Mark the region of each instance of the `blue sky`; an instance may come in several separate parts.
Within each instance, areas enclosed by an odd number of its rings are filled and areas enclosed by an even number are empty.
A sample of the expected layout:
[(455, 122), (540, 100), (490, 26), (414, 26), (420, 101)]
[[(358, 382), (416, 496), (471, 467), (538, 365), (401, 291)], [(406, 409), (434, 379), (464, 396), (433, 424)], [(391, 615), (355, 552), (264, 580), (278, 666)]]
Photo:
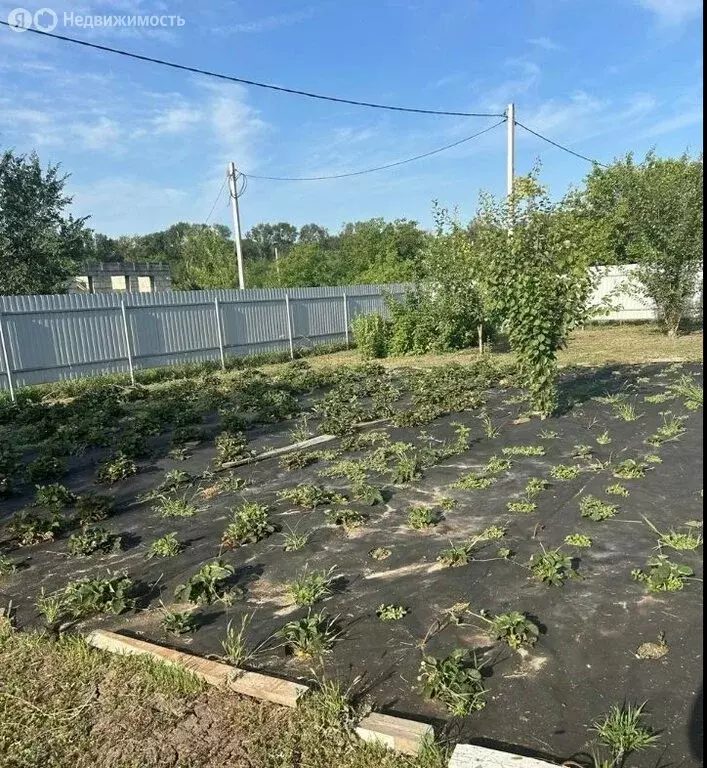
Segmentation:
[[(509, 101), (516, 103), (517, 119), (579, 152), (606, 161), (631, 149), (640, 155), (653, 146), (663, 155), (702, 149), (702, 0), (336, 0), (228, 0), (198, 3), (182, 0), (112, 0), (102, 3), (43, 0), (35, 5), (22, 1), (31, 12), (45, 3), (59, 14), (58, 33), (241, 77), (356, 99), (452, 110), (502, 112)], [(493, 123), (492, 119), (397, 114), (303, 99), (186, 74), (0, 27), (0, 147), (24, 152), (36, 149), (43, 161), (59, 162), (70, 174), (75, 214), (91, 216), (91, 226), (110, 235), (143, 233), (163, 228), (179, 220), (204, 221), (215, 200), (229, 159), (246, 171), (266, 175), (321, 175), (351, 171), (415, 155), (456, 140)], [(378, 216), (414, 218), (429, 227), (432, 199), (458, 209), (462, 219), (472, 217), (481, 189), (501, 194), (505, 186), (505, 126), (449, 152), (396, 169), (340, 181), (289, 183), (251, 180), (240, 205), (245, 230), (259, 221), (319, 222), (334, 230), (346, 221)], [(518, 131), (517, 172), (525, 172), (540, 157), (543, 179), (557, 196), (585, 176), (587, 164)], [(180, 14), (186, 21), (183, 27), (162, 29), (81, 29), (62, 26), (63, 12), (79, 14)], [(230, 223), (225, 194), (214, 210), (213, 221)], [(0, 0), (0, 18), (6, 19), (18, 0)]]

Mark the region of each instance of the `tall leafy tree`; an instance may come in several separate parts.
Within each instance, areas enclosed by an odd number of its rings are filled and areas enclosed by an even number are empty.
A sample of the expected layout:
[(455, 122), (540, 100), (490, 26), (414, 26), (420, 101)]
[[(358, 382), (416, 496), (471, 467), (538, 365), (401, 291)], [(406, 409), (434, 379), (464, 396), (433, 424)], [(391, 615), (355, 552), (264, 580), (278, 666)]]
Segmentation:
[(245, 238), (251, 241), (258, 250), (259, 258), (274, 259), (274, 251), (277, 246), (281, 256), (292, 247), (297, 240), (299, 230), (295, 226), (286, 222), (276, 223), (259, 223), (246, 233)]
[(500, 200), (484, 195), (475, 230), (474, 245), (488, 309), (499, 319), (519, 362), (535, 410), (544, 415), (550, 415), (558, 405), (556, 352), (564, 345), (570, 331), (585, 320), (589, 311), (589, 300), (593, 283), (586, 250), (582, 247), (587, 225), (580, 218), (563, 214), (573, 203), (568, 197), (556, 204), (551, 201), (535, 173), (516, 179), (514, 196)]
[(592, 222), (592, 238), (605, 263), (633, 262), (638, 265), (632, 279), (634, 289), (648, 296), (655, 302), (668, 335), (675, 335), (696, 291), (703, 260), (703, 158), (685, 154), (678, 158), (660, 158), (650, 151), (642, 162), (637, 163), (630, 154), (606, 168), (596, 166), (587, 178), (583, 209)]
[(89, 257), (91, 252), (91, 237), (85, 226), (86, 218), (74, 218), (67, 210), (73, 200), (64, 190), (68, 175), (61, 175), (59, 166), (48, 165), (44, 170), (36, 153), (29, 155), (17, 155), (9, 149), (0, 156), (0, 294), (26, 294), (64, 292), (75, 265)]
[(224, 232), (223, 227), (202, 225), (195, 225), (190, 228), (182, 241), (180, 258), (176, 265), (173, 277), (174, 287), (179, 289), (188, 290), (219, 288), (232, 288), (238, 286), (237, 266), (232, 241)]

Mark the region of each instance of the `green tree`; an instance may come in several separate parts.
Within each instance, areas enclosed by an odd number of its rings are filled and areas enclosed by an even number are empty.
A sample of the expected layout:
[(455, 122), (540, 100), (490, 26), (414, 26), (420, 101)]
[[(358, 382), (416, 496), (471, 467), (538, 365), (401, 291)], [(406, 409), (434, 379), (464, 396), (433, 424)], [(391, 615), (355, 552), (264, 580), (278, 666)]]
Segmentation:
[(238, 286), (238, 275), (232, 240), (224, 232), (224, 227), (201, 225), (192, 225), (188, 231), (181, 245), (180, 259), (177, 263), (173, 277), (175, 289), (192, 290), (220, 288), (232, 288)]
[(556, 353), (565, 342), (570, 331), (587, 319), (589, 299), (593, 284), (586, 251), (581, 245), (587, 224), (579, 217), (562, 214), (574, 205), (572, 195), (555, 204), (551, 202), (545, 189), (538, 184), (537, 171), (529, 176), (516, 179), (514, 196), (498, 201), (487, 195), (483, 196), (475, 234), (474, 248), (478, 253), (488, 307), (501, 322), (520, 364), (520, 369), (530, 393), (532, 406), (543, 415), (549, 415), (557, 407), (557, 372)]
[(75, 218), (66, 211), (73, 200), (63, 191), (69, 175), (61, 175), (59, 166), (49, 165), (44, 171), (35, 152), (30, 155), (16, 155), (10, 150), (0, 155), (0, 294), (31, 294), (65, 292), (67, 280), (74, 271), (76, 264), (87, 259), (91, 252), (90, 232), (85, 227), (86, 218)]
[(253, 227), (246, 233), (245, 238), (251, 241), (257, 249), (259, 257), (265, 259), (274, 259), (274, 251), (277, 246), (280, 255), (284, 255), (297, 241), (298, 231), (297, 227), (286, 222), (272, 223), (260, 223)]
[(630, 279), (636, 293), (644, 293), (655, 302), (668, 335), (675, 336), (695, 294), (703, 259), (703, 159), (685, 154), (678, 158), (659, 158), (652, 150), (641, 163), (635, 163), (631, 154), (605, 168), (595, 167), (587, 178), (583, 209), (592, 223), (591, 235), (604, 263), (636, 262), (637, 268)]

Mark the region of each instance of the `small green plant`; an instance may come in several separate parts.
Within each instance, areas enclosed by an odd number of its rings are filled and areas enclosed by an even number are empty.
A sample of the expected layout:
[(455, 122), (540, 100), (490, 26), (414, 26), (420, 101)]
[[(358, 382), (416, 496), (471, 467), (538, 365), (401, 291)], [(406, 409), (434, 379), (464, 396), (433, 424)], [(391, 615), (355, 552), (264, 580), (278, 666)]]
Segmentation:
[(619, 483), (614, 483), (605, 487), (604, 491), (607, 495), (611, 495), (621, 497), (627, 497), (630, 495), (630, 491), (626, 487)]
[(389, 621), (400, 620), (409, 613), (409, 609), (403, 606), (390, 604), (380, 604), (376, 610), (376, 614), (381, 621)]
[(165, 558), (177, 556), (181, 551), (183, 546), (177, 537), (177, 532), (170, 532), (152, 542), (145, 555), (147, 559), (157, 558)]
[(458, 502), (456, 499), (449, 497), (441, 497), (438, 503), (441, 509), (448, 511), (452, 510), (458, 506)]
[(672, 396), (666, 393), (655, 393), (657, 394), (645, 395), (644, 398), (644, 402), (652, 404), (661, 404), (667, 402), (673, 398)]
[(438, 555), (437, 560), (447, 567), (461, 567), (468, 564), (471, 557), (470, 548), (465, 545), (455, 545), (442, 550)]
[(659, 547), (666, 547), (671, 548), (677, 551), (689, 551), (694, 550), (701, 546), (703, 542), (703, 538), (701, 534), (697, 534), (690, 528), (685, 531), (681, 531), (671, 530), (667, 532), (662, 532), (644, 516), (642, 516), (649, 528), (659, 536)]
[(161, 622), (161, 626), (164, 632), (180, 636), (193, 632), (197, 627), (196, 619), (192, 612), (188, 611), (165, 611)]
[(439, 521), (439, 514), (433, 509), (429, 507), (413, 507), (408, 511), (407, 521), (409, 526), (415, 530), (423, 530), (428, 529), (436, 525)]
[(11, 573), (15, 572), (17, 568), (17, 563), (13, 559), (6, 555), (0, 554), (0, 577)]
[(646, 464), (632, 459), (627, 459), (613, 466), (613, 475), (618, 478), (623, 479), (637, 479), (645, 477), (646, 468)]
[(615, 417), (626, 422), (632, 422), (638, 420), (643, 414), (638, 412), (634, 403), (631, 403), (622, 399), (613, 404), (612, 407)]
[(119, 481), (127, 478), (137, 473), (137, 466), (134, 460), (121, 453), (117, 453), (112, 459), (107, 461), (100, 465), (95, 477), (99, 483), (111, 485)]
[(302, 469), (314, 463), (317, 459), (313, 452), (297, 451), (282, 456), (279, 463), (282, 468), (291, 471)]
[(157, 496), (158, 502), (152, 509), (163, 518), (180, 518), (191, 517), (195, 515), (199, 512), (199, 508), (185, 497), (177, 497), (161, 494)]
[(295, 424), (292, 430), (290, 430), (290, 436), (293, 443), (297, 443), (305, 441), (312, 437), (312, 432), (309, 427), (309, 420), (307, 414), (301, 414), (295, 422)]
[(509, 501), (506, 506), (509, 512), (517, 514), (531, 514), (537, 510), (537, 503), (527, 500), (517, 500), (515, 501)]
[(500, 430), (495, 426), (488, 412), (484, 411), (481, 415), (481, 419), (486, 437), (490, 439), (494, 439), (500, 434)]
[(593, 542), (590, 536), (578, 533), (566, 535), (564, 542), (567, 544), (579, 548), (591, 548)]
[(80, 525), (88, 525), (97, 523), (106, 519), (112, 511), (113, 501), (111, 497), (99, 494), (91, 493), (79, 496), (76, 505), (76, 512), (74, 516), (74, 522)]
[(377, 560), (383, 560), (388, 558), (391, 554), (391, 550), (386, 548), (381, 547), (377, 547), (369, 551), (369, 555), (372, 559)]
[(553, 479), (560, 480), (572, 480), (577, 478), (580, 473), (580, 468), (576, 466), (559, 464), (552, 467), (550, 471), (550, 475)]
[(166, 492), (173, 491), (184, 485), (189, 484), (192, 480), (191, 475), (186, 471), (178, 469), (173, 469), (166, 472), (162, 482), (159, 487), (159, 490)]
[(67, 488), (63, 485), (58, 483), (54, 483), (47, 485), (41, 485), (37, 487), (35, 498), (35, 506), (40, 506), (52, 510), (60, 511), (67, 506), (75, 501), (75, 495)]
[(609, 768), (622, 768), (627, 756), (634, 752), (642, 750), (654, 745), (658, 740), (658, 735), (643, 725), (643, 712), (645, 704), (636, 707), (629, 705), (613, 706), (607, 715), (602, 719), (594, 722), (592, 728), (598, 734), (598, 739), (602, 745), (608, 748), (611, 754), (611, 759), (608, 763)]
[(694, 575), (693, 569), (685, 565), (672, 563), (666, 555), (659, 555), (648, 559), (647, 564), (648, 570), (634, 569), (631, 573), (633, 579), (644, 583), (648, 592), (656, 592), (679, 591), (683, 589), (685, 580)]
[(216, 560), (205, 564), (182, 585), (177, 586), (175, 590), (175, 597), (179, 599), (183, 598), (194, 604), (211, 604), (219, 600), (228, 602), (233, 590), (226, 592), (226, 581), (236, 573), (232, 565), (226, 564), (221, 560)]
[(385, 498), (381, 489), (367, 483), (358, 483), (353, 485), (352, 490), (352, 494), (354, 499), (364, 504), (371, 506), (384, 503)]
[(690, 375), (682, 375), (678, 380), (671, 385), (669, 392), (674, 396), (683, 398), (685, 407), (691, 410), (697, 410), (703, 406), (703, 387)]
[(325, 516), (332, 524), (341, 526), (347, 531), (351, 531), (361, 527), (367, 519), (365, 515), (359, 511), (348, 507), (337, 507), (326, 511)]
[(232, 519), (222, 534), (221, 547), (231, 549), (251, 543), (255, 543), (265, 538), (274, 532), (275, 528), (270, 522), (268, 506), (253, 502), (248, 502), (239, 507), (231, 510)]
[(393, 465), (390, 470), (391, 478), (393, 484), (400, 485), (409, 483), (422, 476), (422, 470), (420, 458), (417, 452), (411, 449), (400, 449), (396, 455)]
[(277, 495), (281, 499), (289, 501), (297, 506), (307, 509), (315, 509), (320, 506), (328, 504), (342, 503), (346, 503), (346, 498), (338, 493), (324, 489), (322, 486), (304, 483), (300, 483), (296, 487), (279, 491)]
[(456, 482), (451, 485), (452, 488), (457, 489), (469, 490), (484, 489), (488, 488), (497, 482), (496, 477), (489, 477), (473, 472), (462, 475)]
[(647, 454), (643, 456), (643, 461), (647, 464), (661, 464), (663, 461), (659, 455), (655, 454)]
[(551, 440), (559, 438), (559, 432), (552, 430), (545, 429), (540, 431), (539, 436), (542, 439), (547, 440)]
[(276, 632), (276, 636), (283, 639), (289, 651), (300, 659), (318, 659), (330, 652), (340, 633), (336, 628), (336, 619), (328, 617), (324, 612), (314, 613), (310, 610), (306, 617), (289, 622)]
[(544, 456), (546, 452), (544, 446), (522, 445), (512, 446), (502, 448), (502, 453), (507, 456), (521, 456), (525, 457), (532, 456)]
[(476, 540), (480, 542), (482, 541), (497, 540), (505, 537), (507, 530), (505, 527), (495, 526), (489, 526), (476, 537)]
[(591, 458), (593, 454), (593, 450), (591, 446), (583, 444), (579, 444), (572, 447), (572, 458)]
[(216, 453), (216, 462), (220, 466), (245, 458), (252, 454), (247, 449), (247, 438), (243, 432), (222, 432), (217, 436), (215, 441)]
[(548, 482), (541, 478), (530, 478), (526, 484), (524, 491), (526, 498), (530, 499), (536, 496), (548, 487)]
[(66, 466), (64, 462), (55, 456), (49, 455), (43, 455), (30, 462), (26, 465), (24, 474), (27, 481), (32, 484), (51, 483), (58, 481), (66, 472)]
[(86, 527), (81, 530), (71, 535), (69, 538), (67, 546), (69, 554), (75, 557), (84, 557), (89, 556), (97, 552), (106, 553), (120, 548), (120, 537), (101, 527)]
[(105, 613), (119, 614), (134, 606), (134, 599), (130, 596), (134, 589), (134, 585), (131, 579), (124, 575), (115, 575), (103, 579), (97, 578), (87, 578), (68, 583), (60, 594), (61, 606), (61, 613), (66, 613), (73, 618), (80, 618)]
[(299, 606), (311, 606), (332, 594), (334, 583), (338, 578), (335, 572), (335, 566), (327, 571), (322, 570), (308, 571), (307, 567), (287, 588), (294, 603)]
[(581, 516), (585, 517), (597, 522), (612, 518), (616, 515), (619, 509), (617, 505), (606, 502), (591, 495), (586, 495), (580, 499), (579, 505)]
[(40, 594), (35, 605), (40, 613), (44, 618), (48, 625), (52, 625), (56, 623), (62, 615), (64, 604), (60, 593), (47, 594), (42, 586)]
[(648, 445), (659, 446), (666, 442), (676, 441), (686, 430), (683, 422), (685, 417), (677, 417), (669, 411), (662, 413), (663, 424), (658, 428), (654, 434), (645, 441)]
[(496, 456), (492, 456), (485, 465), (482, 470), (483, 473), (489, 475), (498, 475), (511, 469), (513, 462), (509, 459)]
[(489, 626), (489, 631), (495, 639), (503, 641), (512, 648), (531, 647), (536, 643), (539, 637), (539, 627), (523, 613), (515, 611), (494, 616), (483, 610), (479, 615)]
[(579, 575), (574, 566), (573, 560), (558, 549), (548, 551), (543, 548), (541, 552), (532, 555), (529, 565), (530, 569), (537, 579), (550, 585), (557, 586), (563, 586), (564, 582), (569, 578), (579, 578)]
[(453, 715), (461, 717), (485, 707), (485, 689), (481, 669), (474, 654), (462, 649), (457, 649), (444, 658), (436, 658), (432, 656), (423, 656), (418, 675), (421, 696), (428, 699), (438, 700), (444, 704)]
[(514, 554), (513, 550), (507, 547), (502, 547), (497, 549), (496, 556), (500, 559), (506, 560), (511, 558)]
[(309, 534), (303, 533), (298, 533), (296, 530), (290, 529), (282, 534), (283, 540), (283, 550), (287, 552), (299, 551), (305, 547), (309, 540)]
[(17, 540), (20, 546), (30, 546), (43, 541), (52, 541), (64, 526), (64, 521), (58, 512), (47, 513), (28, 510), (22, 510), (14, 515), (8, 526), (9, 531), (13, 538)]
[(597, 444), (602, 445), (608, 445), (612, 443), (612, 439), (608, 430), (605, 430), (596, 437)]
[(255, 646), (250, 646), (246, 640), (246, 633), (255, 615), (254, 612), (241, 617), (240, 627), (237, 630), (233, 625), (232, 620), (228, 622), (226, 630), (226, 636), (222, 644), (224, 652), (224, 656), (229, 663), (238, 666), (242, 666), (255, 658), (268, 642), (270, 638)]

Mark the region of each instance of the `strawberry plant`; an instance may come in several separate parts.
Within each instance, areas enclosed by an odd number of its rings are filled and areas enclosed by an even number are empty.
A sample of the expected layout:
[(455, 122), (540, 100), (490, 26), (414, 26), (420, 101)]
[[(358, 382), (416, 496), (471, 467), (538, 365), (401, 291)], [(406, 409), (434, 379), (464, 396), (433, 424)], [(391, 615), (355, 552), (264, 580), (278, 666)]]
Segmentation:
[(111, 485), (119, 481), (127, 478), (137, 473), (137, 465), (133, 460), (124, 454), (119, 453), (109, 460), (101, 464), (96, 474), (96, 478), (99, 483)]
[(444, 704), (454, 716), (464, 716), (473, 711), (483, 709), (485, 705), (485, 690), (481, 669), (474, 654), (466, 650), (458, 649), (442, 659), (431, 656), (423, 656), (418, 675), (421, 694), (424, 698), (438, 700)]
[(51, 510), (59, 511), (75, 501), (75, 495), (63, 485), (57, 483), (53, 483), (48, 485), (41, 485), (37, 487), (35, 498), (35, 506), (39, 506), (47, 508)]
[(390, 621), (399, 620), (409, 613), (409, 610), (403, 606), (388, 604), (380, 604), (376, 610), (376, 614), (381, 621)]
[(412, 507), (408, 513), (408, 525), (415, 530), (424, 530), (433, 527), (439, 522), (440, 516), (434, 509), (427, 507)]
[(586, 495), (580, 499), (580, 512), (582, 517), (588, 518), (594, 521), (601, 521), (612, 518), (616, 515), (619, 509), (617, 505), (605, 502), (591, 495)]
[(77, 500), (76, 507), (76, 511), (74, 515), (74, 522), (82, 526), (96, 523), (106, 519), (109, 515), (112, 509), (113, 501), (111, 497), (99, 494), (90, 493), (80, 495)]
[(124, 575), (118, 575), (102, 579), (96, 578), (87, 578), (69, 583), (59, 594), (61, 605), (61, 612), (66, 613), (73, 618), (81, 618), (102, 613), (108, 613), (119, 614), (128, 609), (133, 607), (134, 601), (131, 595), (134, 589), (134, 585), (131, 579)]
[(574, 566), (573, 559), (565, 555), (558, 549), (548, 551), (543, 548), (541, 552), (532, 555), (529, 566), (532, 572), (539, 581), (555, 586), (563, 586), (564, 582), (569, 578), (579, 578), (579, 575)]
[(29, 546), (44, 541), (52, 541), (64, 526), (64, 521), (58, 512), (46, 513), (27, 510), (22, 510), (13, 516), (8, 526), (9, 531), (13, 538), (17, 540), (20, 546)]
[(489, 631), (495, 639), (503, 641), (512, 648), (531, 647), (537, 642), (539, 635), (539, 627), (524, 614), (516, 611), (500, 614), (493, 616), (485, 610), (478, 615), (488, 624)]
[(100, 527), (85, 527), (80, 531), (75, 533), (70, 536), (67, 547), (69, 554), (76, 557), (86, 557), (97, 552), (106, 553), (120, 548), (120, 537)]
[(566, 544), (579, 548), (590, 548), (592, 545), (592, 539), (588, 536), (578, 533), (566, 535), (565, 540), (564, 540)]
[(647, 562), (647, 570), (633, 569), (631, 575), (634, 580), (644, 583), (648, 592), (679, 591), (683, 589), (685, 580), (694, 575), (694, 571), (687, 565), (672, 563), (666, 555), (660, 555), (650, 558)]
[(632, 459), (627, 459), (613, 466), (613, 473), (615, 477), (622, 479), (636, 479), (645, 477), (646, 464)]
[(246, 449), (247, 443), (247, 439), (244, 433), (240, 432), (235, 433), (223, 432), (217, 436), (215, 441), (216, 451), (216, 463), (222, 466), (228, 463), (237, 461), (251, 455), (251, 452)]
[(327, 510), (325, 515), (328, 520), (335, 525), (341, 525), (346, 531), (350, 531), (360, 527), (366, 522), (366, 516), (362, 513), (353, 509), (345, 507), (340, 507)]
[(470, 547), (463, 545), (455, 545), (442, 550), (438, 555), (437, 560), (447, 567), (461, 567), (468, 564), (471, 558)]
[(308, 571), (306, 567), (301, 575), (288, 585), (288, 590), (295, 604), (299, 606), (310, 606), (330, 595), (333, 590), (333, 585), (337, 578), (334, 566), (329, 571)]
[(173, 557), (177, 555), (181, 552), (183, 546), (178, 540), (176, 532), (170, 532), (152, 542), (149, 547), (145, 556), (148, 560), (157, 557), (162, 558)]
[(161, 622), (161, 626), (165, 633), (173, 634), (180, 636), (194, 632), (197, 627), (197, 622), (195, 616), (189, 611), (165, 611)]
[(231, 510), (232, 520), (226, 528), (222, 536), (221, 543), (222, 548), (235, 548), (250, 543), (255, 543), (273, 533), (275, 529), (269, 520), (269, 510), (267, 506), (251, 502), (243, 504), (240, 508)]
[(315, 509), (320, 506), (327, 504), (346, 503), (346, 498), (340, 494), (325, 489), (321, 486), (305, 483), (301, 483), (294, 488), (286, 489), (279, 491), (277, 495), (281, 499), (289, 501), (298, 506), (307, 509)]
[(203, 604), (209, 605), (219, 600), (228, 602), (234, 590), (226, 591), (227, 580), (235, 574), (235, 568), (219, 559), (205, 564), (189, 578), (185, 584), (177, 586), (175, 590), (175, 597), (179, 599), (183, 598), (190, 602), (198, 605)]

